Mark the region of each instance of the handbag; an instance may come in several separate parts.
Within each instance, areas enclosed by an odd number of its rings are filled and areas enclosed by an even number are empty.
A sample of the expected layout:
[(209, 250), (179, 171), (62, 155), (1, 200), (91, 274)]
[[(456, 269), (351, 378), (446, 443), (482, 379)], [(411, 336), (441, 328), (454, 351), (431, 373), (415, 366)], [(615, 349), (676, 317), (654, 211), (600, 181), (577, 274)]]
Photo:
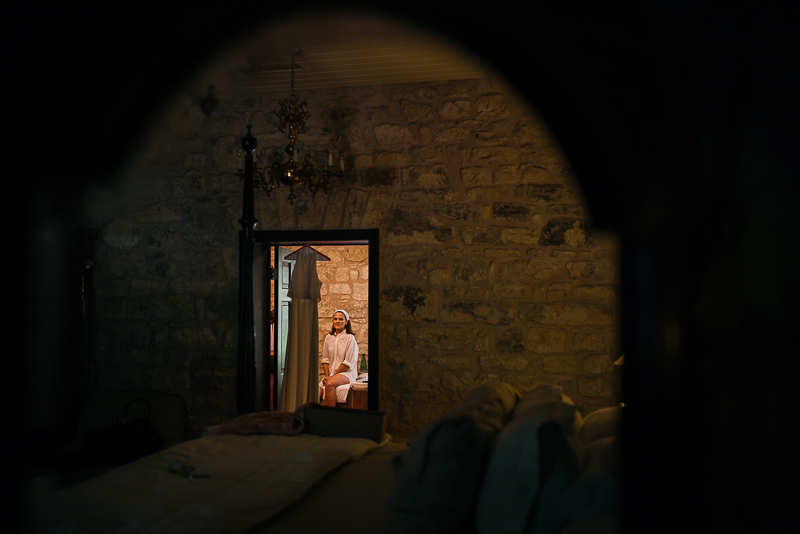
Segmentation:
[[(150, 420), (151, 406), (147, 399), (138, 398), (132, 400), (128, 403), (114, 426), (95, 430), (87, 434), (82, 451), (90, 463), (102, 465), (121, 465), (158, 451), (162, 441), (159, 435), (151, 426)], [(129, 420), (128, 411), (133, 404), (144, 402), (147, 407), (147, 414), (143, 417)]]

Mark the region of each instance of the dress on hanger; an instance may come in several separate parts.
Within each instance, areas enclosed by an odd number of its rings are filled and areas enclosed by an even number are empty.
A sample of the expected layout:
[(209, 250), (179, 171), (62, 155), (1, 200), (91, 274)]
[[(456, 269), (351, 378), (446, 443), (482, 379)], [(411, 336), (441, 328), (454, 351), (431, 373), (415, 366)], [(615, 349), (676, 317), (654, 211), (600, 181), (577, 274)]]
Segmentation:
[(288, 290), (288, 295), (292, 300), (290, 305), (284, 374), (278, 408), (283, 411), (294, 411), (298, 406), (310, 402), (318, 402), (319, 348), (319, 326), (318, 305), (321, 285), (316, 270), (317, 251), (310, 247), (306, 247), (297, 251), (297, 261)]

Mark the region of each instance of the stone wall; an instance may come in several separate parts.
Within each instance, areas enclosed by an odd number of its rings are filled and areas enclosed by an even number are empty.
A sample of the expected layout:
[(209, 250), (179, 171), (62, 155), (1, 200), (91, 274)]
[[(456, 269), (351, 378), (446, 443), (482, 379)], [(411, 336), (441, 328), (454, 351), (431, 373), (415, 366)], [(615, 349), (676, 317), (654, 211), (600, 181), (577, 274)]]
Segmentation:
[[(326, 195), (299, 195), (293, 207), (288, 204), (286, 187), (257, 197), (258, 229), (380, 228), (380, 350), (380, 407), (390, 415), (389, 432), (400, 439), (409, 439), (432, 418), (457, 403), (467, 391), (490, 379), (504, 380), (525, 391), (543, 383), (558, 383), (585, 413), (618, 402), (619, 377), (612, 363), (618, 355), (617, 254), (614, 239), (593, 230), (579, 190), (557, 145), (534, 113), (496, 80), (488, 79), (298, 92), (310, 105), (309, 131), (298, 138), (304, 150), (323, 154), (331, 140), (340, 139), (348, 156), (349, 180)], [(206, 118), (189, 96), (179, 95), (157, 122), (114, 191), (94, 191), (87, 199), (87, 224), (104, 231), (96, 251), (98, 324), (94, 382), (97, 390), (150, 387), (183, 395), (196, 428), (234, 414), (238, 229), (241, 187), (235, 175), (238, 144), (248, 122), (259, 142), (258, 159), (286, 143), (271, 114), (284, 94), (224, 95), (220, 111)]]

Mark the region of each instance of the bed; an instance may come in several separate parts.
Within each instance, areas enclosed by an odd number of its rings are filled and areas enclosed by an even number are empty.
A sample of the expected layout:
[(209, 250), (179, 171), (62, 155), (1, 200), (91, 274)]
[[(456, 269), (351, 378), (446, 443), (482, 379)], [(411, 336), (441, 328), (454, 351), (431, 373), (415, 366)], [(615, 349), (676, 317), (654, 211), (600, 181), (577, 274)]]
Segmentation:
[[(52, 533), (134, 532), (211, 534), (216, 533), (390, 532), (437, 533), (496, 533), (531, 532), (538, 534), (608, 533), (617, 531), (618, 489), (616, 470), (616, 442), (622, 408), (599, 409), (584, 420), (560, 388), (545, 385), (524, 396), (508, 384), (487, 383), (467, 395), (460, 405), (422, 429), (410, 446), (392, 443), (388, 437), (374, 439), (313, 434), (313, 423), (297, 434), (297, 414), (284, 414), (282, 425), (272, 425), (274, 434), (215, 433), (158, 452), (83, 483), (43, 496), (30, 504), (29, 523), (33, 532)], [(328, 408), (330, 414), (371, 414), (366, 412)]]

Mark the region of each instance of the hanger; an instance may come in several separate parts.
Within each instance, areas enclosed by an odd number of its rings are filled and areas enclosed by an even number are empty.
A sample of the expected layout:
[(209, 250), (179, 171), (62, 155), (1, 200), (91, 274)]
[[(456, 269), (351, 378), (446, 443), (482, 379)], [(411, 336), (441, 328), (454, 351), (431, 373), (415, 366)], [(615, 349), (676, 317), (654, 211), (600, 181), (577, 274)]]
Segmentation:
[(303, 245), (302, 247), (291, 253), (284, 258), (286, 260), (295, 260), (297, 253), (306, 248), (310, 249), (316, 253), (316, 261), (332, 261), (329, 257), (323, 254), (312, 247), (308, 245)]

